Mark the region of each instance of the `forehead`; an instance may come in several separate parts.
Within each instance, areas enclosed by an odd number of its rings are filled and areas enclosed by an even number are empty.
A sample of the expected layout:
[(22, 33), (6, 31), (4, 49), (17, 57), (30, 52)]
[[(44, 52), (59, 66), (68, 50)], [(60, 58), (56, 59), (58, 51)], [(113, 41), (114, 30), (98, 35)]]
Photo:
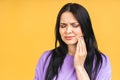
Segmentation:
[(78, 22), (72, 13), (68, 11), (67, 11), (63, 13), (62, 14), (60, 19), (60, 23), (71, 23)]

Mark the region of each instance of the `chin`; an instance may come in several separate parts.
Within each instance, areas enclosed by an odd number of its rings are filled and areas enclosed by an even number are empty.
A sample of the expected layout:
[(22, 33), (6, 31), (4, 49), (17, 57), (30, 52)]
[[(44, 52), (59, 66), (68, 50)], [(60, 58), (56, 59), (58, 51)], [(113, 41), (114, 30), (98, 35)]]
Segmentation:
[(77, 42), (72, 42), (74, 41), (70, 42), (64, 42), (68, 45), (76, 45)]

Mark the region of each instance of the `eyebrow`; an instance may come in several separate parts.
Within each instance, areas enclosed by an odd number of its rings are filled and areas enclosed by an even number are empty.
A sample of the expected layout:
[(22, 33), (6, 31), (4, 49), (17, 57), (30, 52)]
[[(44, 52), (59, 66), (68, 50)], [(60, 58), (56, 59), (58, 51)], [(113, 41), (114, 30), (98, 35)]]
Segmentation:
[[(73, 22), (69, 24), (74, 24), (78, 23), (79, 24), (78, 22)], [(67, 24), (63, 22), (62, 22), (59, 24)]]

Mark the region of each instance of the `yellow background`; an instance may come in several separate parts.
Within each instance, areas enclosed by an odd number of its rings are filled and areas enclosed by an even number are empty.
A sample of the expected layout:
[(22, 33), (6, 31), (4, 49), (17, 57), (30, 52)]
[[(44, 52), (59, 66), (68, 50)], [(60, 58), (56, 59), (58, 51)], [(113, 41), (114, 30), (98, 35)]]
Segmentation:
[(63, 5), (64, 4), (70, 2), (76, 2), (81, 4), (85, 7), (86, 7), (91, 17), (92, 22), (94, 30), (100, 50), (104, 53), (109, 56), (111, 62), (112, 68), (112, 80), (119, 80), (120, 68), (120, 63), (119, 65), (120, 59), (120, 35), (119, 37), (120, 31), (120, 0), (42, 0), (0, 0), (0, 80), (33, 80), (36, 65), (42, 53), (47, 50), (54, 48), (54, 28), (57, 14), (60, 9)]

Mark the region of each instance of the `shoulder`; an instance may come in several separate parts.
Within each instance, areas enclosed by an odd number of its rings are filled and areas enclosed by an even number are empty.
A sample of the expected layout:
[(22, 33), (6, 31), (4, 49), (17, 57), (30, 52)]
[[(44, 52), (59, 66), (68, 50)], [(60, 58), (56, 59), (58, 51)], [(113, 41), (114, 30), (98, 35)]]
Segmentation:
[(102, 58), (102, 67), (100, 68), (106, 68), (107, 67), (111, 69), (111, 65), (110, 60), (108, 56), (104, 54), (101, 54)]
[(50, 50), (48, 51), (43, 52), (43, 53), (38, 60), (37, 68), (38, 67), (44, 67), (47, 63), (48, 65), (49, 60), (50, 62), (51, 52), (53, 51)]
[(41, 55), (38, 61), (38, 63), (36, 67), (35, 77), (34, 80), (44, 80), (45, 72), (49, 63), (51, 54), (52, 51), (50, 49), (49, 51), (45, 51), (42, 55), (42, 57)]
[(44, 53), (40, 56), (39, 61), (39, 62), (43, 61), (41, 62), (46, 62), (44, 61), (48, 58), (52, 56), (51, 55), (52, 50), (50, 50), (43, 52)]
[(102, 58), (102, 64), (99, 72), (96, 80), (111, 80), (112, 72), (110, 60), (108, 56), (104, 54), (101, 54)]
[(39, 58), (45, 58), (51, 54), (52, 50), (48, 50), (44, 52), (43, 52), (42, 56)]

